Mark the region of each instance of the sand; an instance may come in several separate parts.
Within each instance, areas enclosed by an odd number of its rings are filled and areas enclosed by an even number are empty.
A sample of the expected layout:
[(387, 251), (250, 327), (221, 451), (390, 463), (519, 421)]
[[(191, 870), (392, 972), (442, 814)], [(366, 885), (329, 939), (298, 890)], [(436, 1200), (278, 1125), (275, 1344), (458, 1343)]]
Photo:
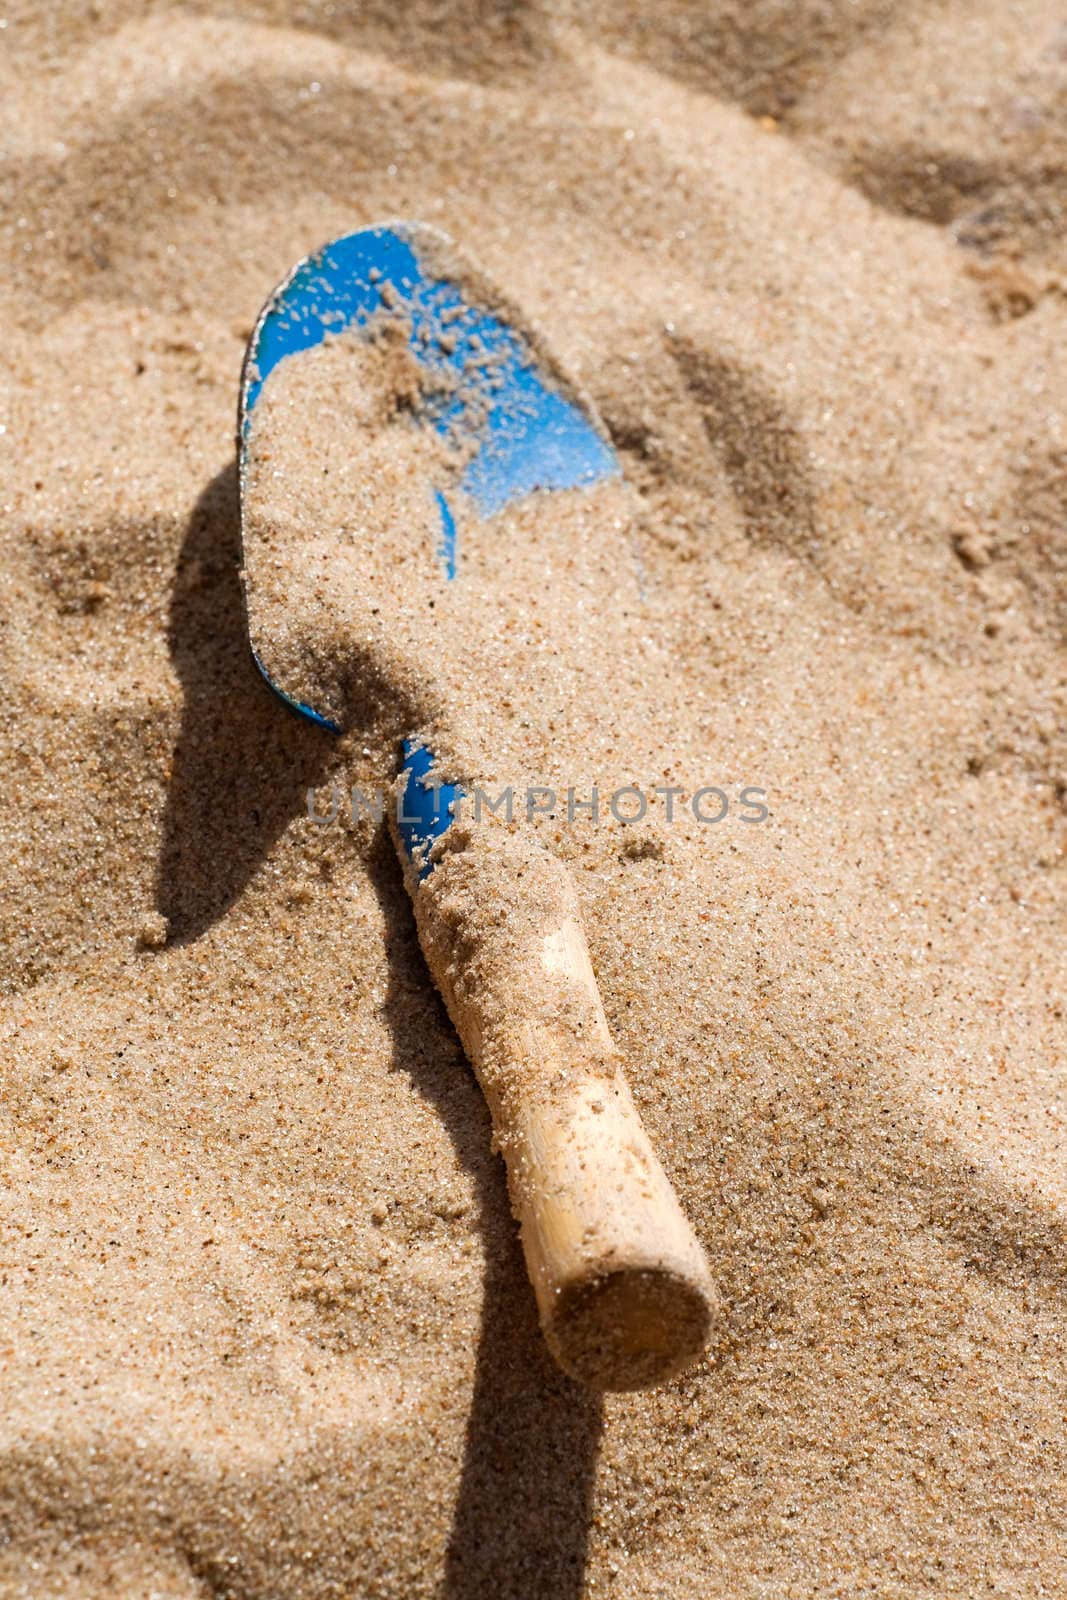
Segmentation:
[[(10, 7), (3, 21), (1, 589), (4, 1243), (1, 1592), (15, 1596), (627, 1596), (1057, 1595), (1066, 1588), (1064, 1486), (1065, 523), (1064, 47), (1061, 15), (1048, 4), (564, 7), (269, 5), (74, 5)], [(542, 1343), (482, 1099), (423, 963), (392, 842), (371, 817), (311, 821), (306, 791), (376, 784), (390, 763), (373, 717), (338, 740), (280, 708), (249, 661), (239, 586), (233, 420), (243, 347), (263, 298), (297, 258), (343, 231), (399, 215), (445, 226), (532, 321), (598, 407), (625, 468), (646, 592), (641, 618), (593, 617), (585, 681), (558, 665), (550, 583), (501, 684), (470, 686), (494, 712), (493, 763), (552, 785), (721, 785), (731, 803), (723, 823), (536, 818), (535, 828), (572, 867), (604, 1006), (646, 1126), (712, 1262), (723, 1311), (704, 1362), (662, 1389), (596, 1401), (559, 1373)], [(742, 821), (744, 787), (766, 791), (767, 821)], [(490, 551), (480, 583), (507, 588), (510, 567)]]

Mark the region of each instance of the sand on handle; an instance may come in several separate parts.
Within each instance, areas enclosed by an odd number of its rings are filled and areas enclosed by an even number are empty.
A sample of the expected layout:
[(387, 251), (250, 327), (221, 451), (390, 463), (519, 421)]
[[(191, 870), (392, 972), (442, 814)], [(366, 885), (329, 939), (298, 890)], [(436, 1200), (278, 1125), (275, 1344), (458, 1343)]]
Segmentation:
[(407, 871), (423, 951), (492, 1111), (495, 1141), (507, 1163), (510, 1193), (545, 1336), (559, 1363), (574, 1377), (599, 1390), (630, 1390), (649, 1386), (677, 1374), (704, 1350), (718, 1304), (707, 1261), (642, 1124), (613, 1043), (582, 930), (574, 885), (566, 865), (534, 842), (501, 828), (454, 825), (445, 836), (440, 859), (427, 879)]
[(528, 1266), (548, 1344), (565, 1371), (593, 1388), (621, 1391), (643, 1388), (667, 1380), (691, 1364), (704, 1350), (719, 1305), (704, 1253), (646, 1134), (624, 1078), (588, 1078), (573, 1087), (572, 1095), (545, 1106), (531, 1098), (504, 1148), (510, 1170), (520, 1172), (511, 1182)]

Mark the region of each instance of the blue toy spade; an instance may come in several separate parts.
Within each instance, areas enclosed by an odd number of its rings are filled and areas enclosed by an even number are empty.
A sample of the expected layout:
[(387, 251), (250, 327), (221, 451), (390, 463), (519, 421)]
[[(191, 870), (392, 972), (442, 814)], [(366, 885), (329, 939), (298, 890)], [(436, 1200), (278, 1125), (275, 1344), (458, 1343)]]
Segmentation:
[[(449, 839), (458, 787), (431, 787), (433, 756), (418, 728), (411, 728), (400, 753), (402, 802), (392, 825), (426, 960), (489, 1103), (545, 1336), (564, 1369), (595, 1388), (632, 1389), (660, 1382), (690, 1363), (704, 1347), (717, 1301), (705, 1258), (639, 1119), (609, 1033), (568, 870), (554, 855), (496, 828), (490, 843), (459, 827)], [(553, 374), (509, 312), (477, 303), (467, 283), (439, 275), (442, 236), (420, 225), (392, 224), (349, 234), (300, 262), (267, 302), (250, 339), (241, 388), (238, 442), (246, 582), (255, 583), (257, 545), (244, 506), (247, 454), (262, 386), (279, 363), (341, 331), (357, 334), (401, 300), (409, 322), (416, 360), (454, 367), (455, 385), (427, 385), (424, 427), (465, 440), (457, 487), (485, 520), (528, 495), (580, 490), (620, 471), (597, 421)], [(463, 583), (452, 507), (432, 476), (428, 448), (426, 489), (441, 516), (438, 550), (426, 549), (454, 582)], [(251, 638), (254, 655), (270, 685), (296, 711), (339, 732), (338, 719), (292, 695), (266, 672), (270, 641)], [(488, 402), (470, 404), (462, 378), (473, 360), (493, 368)]]

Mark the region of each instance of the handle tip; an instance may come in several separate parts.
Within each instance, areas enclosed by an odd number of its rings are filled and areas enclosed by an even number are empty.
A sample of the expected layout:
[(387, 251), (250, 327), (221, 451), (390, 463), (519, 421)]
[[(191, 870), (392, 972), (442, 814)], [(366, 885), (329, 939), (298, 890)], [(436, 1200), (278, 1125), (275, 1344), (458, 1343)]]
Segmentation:
[(620, 1269), (562, 1287), (545, 1322), (545, 1334), (558, 1362), (571, 1377), (594, 1389), (622, 1392), (650, 1387), (672, 1378), (694, 1362), (704, 1350), (718, 1309), (718, 1297), (709, 1279), (699, 1282), (665, 1266)]

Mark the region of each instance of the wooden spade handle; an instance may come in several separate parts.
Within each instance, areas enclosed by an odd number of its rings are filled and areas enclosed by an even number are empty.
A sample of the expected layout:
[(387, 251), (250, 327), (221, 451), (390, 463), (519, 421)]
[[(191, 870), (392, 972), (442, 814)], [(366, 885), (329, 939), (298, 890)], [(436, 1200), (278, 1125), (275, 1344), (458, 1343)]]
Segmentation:
[(511, 1198), (546, 1338), (560, 1365), (575, 1378), (599, 1389), (624, 1390), (650, 1386), (680, 1371), (703, 1350), (718, 1302), (705, 1257), (640, 1121), (611, 1038), (581, 925), (574, 886), (562, 861), (498, 828), (480, 830), (453, 823), (432, 872), (420, 883), (401, 849), (424, 953), (490, 1106), (495, 1142), (506, 1160)]

